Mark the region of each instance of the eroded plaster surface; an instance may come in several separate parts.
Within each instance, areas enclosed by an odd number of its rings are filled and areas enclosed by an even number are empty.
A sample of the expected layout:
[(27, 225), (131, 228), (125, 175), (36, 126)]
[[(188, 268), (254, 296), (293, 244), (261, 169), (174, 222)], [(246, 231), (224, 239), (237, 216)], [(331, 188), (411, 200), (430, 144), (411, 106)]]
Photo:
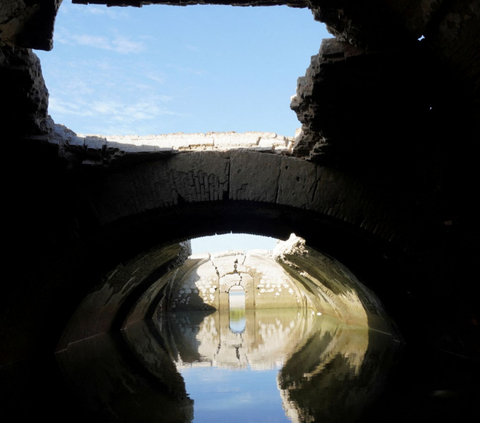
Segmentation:
[(210, 255), (192, 256), (183, 266), (190, 266), (189, 272), (173, 282), (170, 291), (170, 303), (169, 308), (173, 311), (225, 309), (229, 309), (229, 293), (232, 287), (242, 287), (245, 292), (245, 305), (246, 309), (275, 308), (297, 308), (302, 306), (302, 294), (296, 285), (286, 273), (272, 258), (271, 252), (265, 251), (238, 252), (232, 251)]
[(346, 267), (336, 260), (305, 245), (305, 240), (292, 233), (288, 240), (278, 242), (274, 251), (253, 250), (245, 252), (235, 251), (190, 256), (174, 275), (170, 274), (156, 283), (164, 287), (165, 295), (159, 307), (162, 313), (171, 312), (201, 311), (208, 314), (220, 310), (229, 310), (233, 308), (229, 294), (232, 289), (241, 287), (245, 294), (245, 310), (280, 309), (308, 310), (313, 315), (329, 315), (344, 323), (365, 327), (388, 334), (400, 340), (400, 335), (382, 303), (370, 289), (364, 284)]

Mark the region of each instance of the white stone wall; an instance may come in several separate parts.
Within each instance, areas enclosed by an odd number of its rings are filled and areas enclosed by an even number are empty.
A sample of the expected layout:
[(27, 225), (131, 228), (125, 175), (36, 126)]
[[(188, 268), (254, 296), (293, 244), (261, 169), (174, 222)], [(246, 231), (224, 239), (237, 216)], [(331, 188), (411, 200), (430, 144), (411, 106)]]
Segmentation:
[(231, 251), (219, 253), (213, 255), (191, 256), (191, 261), (199, 261), (186, 273), (182, 273), (180, 278), (173, 281), (170, 293), (170, 309), (174, 311), (183, 310), (222, 309), (229, 309), (229, 291), (234, 286), (240, 285), (245, 291), (245, 300), (246, 308), (296, 308), (302, 306), (301, 295), (299, 289), (286, 273), (280, 265), (273, 260), (270, 252), (251, 251), (246, 253)]
[(50, 143), (58, 145), (60, 155), (66, 157), (69, 161), (91, 166), (103, 166), (128, 161), (141, 161), (150, 158), (169, 156), (181, 152), (243, 150), (245, 149), (267, 153), (290, 154), (293, 149), (295, 138), (284, 136), (269, 132), (247, 132), (243, 133), (227, 132), (194, 133), (192, 134), (178, 133), (142, 136), (134, 135), (115, 135), (77, 134), (62, 125), (54, 125), (52, 132), (48, 139)]

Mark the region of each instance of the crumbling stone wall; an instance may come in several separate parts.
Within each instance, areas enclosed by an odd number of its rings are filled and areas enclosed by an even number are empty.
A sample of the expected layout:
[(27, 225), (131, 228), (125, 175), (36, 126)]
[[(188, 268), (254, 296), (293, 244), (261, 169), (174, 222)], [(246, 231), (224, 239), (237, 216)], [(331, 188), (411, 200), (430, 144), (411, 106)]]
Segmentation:
[(59, 155), (67, 159), (71, 166), (77, 166), (86, 165), (90, 167), (119, 167), (135, 163), (167, 157), (183, 152), (245, 150), (265, 153), (288, 154), (292, 152), (294, 139), (273, 133), (261, 132), (249, 132), (243, 133), (229, 132), (219, 133), (213, 132), (204, 134), (198, 133), (191, 134), (181, 133), (145, 136), (115, 136), (93, 135), (78, 135), (62, 125), (55, 125), (48, 139), (49, 144), (57, 146)]
[(182, 264), (191, 252), (190, 243), (182, 243), (163, 248), (154, 248), (149, 253), (134, 258), (128, 262), (120, 264), (106, 275), (103, 281), (93, 288), (78, 306), (68, 322), (57, 346), (57, 351), (66, 350), (71, 343), (119, 329), (140, 320), (151, 317), (151, 303), (156, 304), (156, 298), (168, 279), (168, 275)]
[(191, 256), (178, 270), (174, 276), (166, 275), (158, 284), (165, 292), (156, 318), (160, 320), (165, 312), (199, 311), (210, 312), (229, 309), (229, 291), (235, 286), (241, 286), (245, 292), (245, 309), (276, 309), (285, 308), (310, 310), (314, 314), (331, 316), (344, 323), (365, 327), (395, 336), (400, 336), (397, 328), (378, 297), (369, 289), (346, 267), (336, 260), (305, 245), (305, 240), (292, 234), (287, 241), (278, 241), (274, 252), (254, 250), (246, 252), (232, 251)]
[(287, 241), (279, 242), (273, 253), (273, 257), (302, 288), (303, 295), (308, 298), (316, 311), (336, 318), (340, 321), (365, 327), (396, 336), (401, 336), (384, 306), (375, 294), (358, 279), (349, 269), (333, 258), (319, 252), (305, 244), (305, 240), (292, 233)]
[(29, 136), (36, 136), (47, 133), (52, 125), (47, 112), (49, 95), (43, 78), (39, 59), (31, 50), (17, 47), (3, 46), (0, 50), (0, 72), (3, 95), (2, 100), (4, 105), (3, 120), (6, 133), (14, 137)]
[[(302, 134), (294, 149), (299, 158), (242, 151), (185, 153), (152, 162), (136, 163), (121, 170), (101, 169), (110, 156), (97, 155), (102, 149), (92, 148), (93, 160), (84, 151), (90, 140), (78, 146), (82, 157), (60, 148), (59, 138), (77, 136), (50, 123), (46, 109), (47, 99), (38, 64), (29, 48), (51, 49), (54, 18), (59, 1), (4, 1), (0, 7), (0, 64), (2, 91), (2, 133), (16, 177), (8, 179), (8, 226), (13, 228), (8, 263), (17, 273), (14, 283), (8, 279), (2, 284), (0, 332), (2, 375), (10, 375), (5, 386), (21, 386), (21, 399), (15, 413), (24, 407), (26, 386), (32, 388), (32, 399), (44, 390), (43, 381), (51, 377), (39, 367), (18, 365), (40, 353), (51, 354), (69, 318), (85, 296), (112, 270), (135, 257), (147, 256), (152, 247), (216, 232), (243, 231), (286, 238), (292, 231), (307, 238), (308, 244), (327, 251), (367, 277), (370, 286), (390, 308), (410, 341), (457, 356), (478, 358), (479, 345), (477, 264), (479, 260), (479, 227), (476, 195), (479, 184), (477, 153), (480, 130), (479, 1), (317, 0), (307, 3), (292, 1), (287, 4), (310, 7), (317, 19), (325, 22), (337, 41), (327, 42), (302, 81), (293, 105), (302, 123)], [(143, 5), (143, 1), (106, 1), (101, 3)], [(325, 120), (326, 104), (331, 104), (335, 111)], [(279, 4), (275, 2), (247, 1), (242, 4)], [(128, 278), (117, 282), (128, 291)], [(92, 171), (90, 163), (103, 163)], [(36, 417), (42, 412), (32, 405)], [(381, 77), (372, 80), (371, 71)]]
[(229, 301), (229, 292), (232, 287), (239, 286), (245, 290), (245, 309), (282, 308), (296, 308), (304, 306), (301, 292), (296, 285), (273, 259), (268, 251), (256, 251), (246, 252), (227, 251), (221, 253), (207, 254), (200, 256), (193, 256), (183, 265), (188, 268), (188, 272), (182, 272), (181, 277), (171, 280), (168, 289), (168, 310), (173, 311), (216, 310), (228, 310), (230, 306)]

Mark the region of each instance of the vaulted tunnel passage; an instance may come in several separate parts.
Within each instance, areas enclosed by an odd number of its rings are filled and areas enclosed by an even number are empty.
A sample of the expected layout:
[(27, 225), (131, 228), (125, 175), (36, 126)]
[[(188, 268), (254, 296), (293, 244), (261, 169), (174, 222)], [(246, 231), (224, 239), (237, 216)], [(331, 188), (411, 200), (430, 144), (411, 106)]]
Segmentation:
[[(91, 363), (109, 362), (120, 373), (114, 384), (118, 397), (110, 406), (116, 413), (121, 409), (126, 421), (138, 417), (138, 409), (128, 411), (119, 405), (127, 397), (121, 382), (132, 370), (123, 338), (128, 337), (128, 349), (143, 367), (155, 357), (155, 366), (147, 365), (148, 376), (135, 391), (135, 401), (141, 409), (159, 409), (152, 405), (162, 403), (172, 414), (171, 421), (188, 420), (189, 403), (184, 395), (181, 381), (172, 375), (173, 365), (165, 365), (169, 357), (160, 355), (162, 351), (154, 331), (148, 324), (148, 317), (155, 313), (162, 298), (162, 284), (170, 280), (178, 265), (186, 258), (186, 247), (178, 244), (163, 246), (176, 239), (232, 231), (256, 233), (285, 238), (293, 230), (334, 256), (340, 255), (343, 262), (355, 269), (367, 285), (362, 288), (363, 295), (351, 299), (351, 281), (336, 282), (347, 269), (341, 265), (333, 273), (334, 277), (330, 279), (325, 263), (336, 262), (328, 256), (319, 256), (320, 262), (298, 256), (298, 267), (311, 276), (296, 275), (311, 291), (315, 286), (314, 280), (330, 280), (330, 301), (345, 298), (352, 304), (338, 303), (330, 314), (348, 320), (348, 315), (357, 315), (350, 322), (356, 324), (367, 324), (380, 332), (392, 333), (390, 323), (378, 318), (378, 302), (369, 294), (371, 289), (378, 294), (405, 334), (407, 344), (413, 345), (426, 334), (421, 325), (441, 310), (441, 302), (435, 302), (413, 309), (404, 284), (415, 283), (410, 274), (384, 257), (385, 250), (379, 248), (380, 241), (367, 241), (354, 232), (349, 223), (314, 211), (281, 204), (269, 204), (265, 201), (239, 200), (196, 201), (197, 195), (183, 195), (186, 199), (191, 198), (193, 202), (137, 213), (142, 198), (151, 204), (152, 199), (147, 189), (138, 190), (136, 201), (126, 201), (117, 197), (117, 204), (137, 204), (133, 215), (118, 218), (119, 210), (109, 207), (96, 207), (94, 197), (103, 206), (111, 201), (111, 177), (120, 178), (120, 174), (106, 175), (105, 186), (96, 179), (97, 189), (105, 188), (103, 193), (96, 191), (89, 202), (96, 215), (105, 220), (107, 229), (100, 238), (98, 233), (92, 233), (90, 243), (76, 253), (76, 257), (82, 257), (81, 268), (74, 266), (75, 272), (69, 276), (70, 282), (52, 304), (48, 304), (49, 312), (44, 310), (39, 314), (53, 335), (50, 340), (39, 333), (35, 339), (39, 342), (51, 342), (50, 348), (56, 348), (56, 356), (65, 372), (73, 382), (83, 370), (92, 372), (89, 377), (81, 376), (75, 389), (76, 395), (98, 381), (105, 370), (93, 368)], [(151, 375), (161, 387), (160, 393), (174, 389), (174, 394), (166, 399), (148, 394)], [(327, 315), (323, 296), (311, 292), (308, 299)], [(140, 168), (136, 166), (134, 178), (130, 172), (123, 173), (125, 180), (133, 181), (138, 177), (157, 185), (153, 178), (139, 174)], [(242, 152), (249, 158), (244, 162), (251, 163), (257, 155), (260, 161), (263, 153)], [(149, 164), (147, 168), (165, 166), (171, 159)], [(420, 350), (415, 350), (422, 367), (426, 358)], [(101, 350), (107, 355), (99, 355), (99, 345), (93, 342), (102, 338)], [(174, 388), (166, 386), (165, 378), (175, 381)], [(72, 304), (73, 308), (63, 312), (61, 304)], [(358, 316), (368, 312), (367, 321), (359, 321)], [(259, 180), (258, 174), (252, 173), (252, 183)], [(185, 411), (187, 415), (173, 413), (177, 408)], [(86, 288), (76, 292), (71, 289), (82, 285)], [(193, 154), (183, 156), (182, 160), (192, 159)], [(259, 193), (243, 189), (254, 197)], [(72, 396), (64, 404), (70, 404), (76, 396)], [(277, 155), (271, 160), (286, 160)], [(385, 368), (382, 373), (385, 378), (389, 373)], [(77, 367), (72, 364), (84, 362), (83, 366)], [(203, 173), (199, 171), (196, 175), (203, 179)], [(282, 196), (277, 194), (277, 201), (282, 201)], [(161, 245), (157, 244), (159, 239), (165, 240)], [(153, 417), (146, 414), (145, 421)], [(121, 190), (129, 196), (132, 192)], [(397, 328), (392, 332), (398, 336)], [(91, 347), (85, 347), (87, 340)], [(112, 334), (105, 338), (102, 334)]]
[[(227, 252), (215, 255), (185, 256), (190, 251), (188, 243), (154, 250), (155, 266), (163, 267), (159, 259), (172, 258), (172, 252), (177, 253), (176, 264), (150, 279), (151, 285), (144, 285), (142, 295), (130, 285), (140, 270), (138, 259), (110, 271), (102, 285), (84, 299), (70, 320), (56, 354), (65, 377), (73, 383), (77, 397), (92, 410), (92, 418), (105, 419), (122, 412), (121, 421), (148, 421), (159, 416), (174, 421), (189, 421), (189, 415), (195, 408), (185, 396), (185, 387), (174, 369), (172, 360), (179, 366), (205, 366), (211, 360), (233, 367), (246, 360), (249, 366), (261, 368), (286, 359), (281, 395), (293, 421), (323, 417), (336, 422), (333, 410), (339, 410), (344, 406), (334, 398), (346, 388), (357, 394), (350, 394), (349, 419), (375, 401), (389, 373), (392, 362), (403, 342), (399, 331), (374, 293), (362, 283), (341, 263), (306, 246), (303, 240), (291, 236), (286, 245), (275, 251), (276, 261), (266, 252), (237, 253)], [(326, 407), (316, 407), (318, 392), (314, 389), (300, 402), (293, 392), (302, 384), (308, 384), (307, 368), (315, 368), (315, 386), (329, 385), (327, 381), (332, 377), (344, 377), (341, 365), (332, 363), (329, 371), (321, 371), (325, 364), (344, 353), (358, 378), (344, 386), (340, 385), (330, 388)], [(232, 309), (228, 294), (244, 283), (247, 303), (242, 313)], [(295, 361), (289, 365), (296, 353), (315, 357), (315, 347), (326, 362), (308, 360), (302, 370)], [(124, 377), (141, 385), (128, 394), (122, 385)], [(370, 366), (362, 366), (363, 359), (373, 354), (383, 354)], [(143, 380), (143, 372), (147, 372), (155, 381), (154, 388)], [(268, 331), (255, 334), (256, 324), (269, 327)], [(129, 354), (144, 371), (131, 367)], [(78, 374), (88, 364), (92, 369), (80, 378)], [(103, 385), (114, 386), (114, 396), (104, 389)], [(280, 319), (289, 319), (285, 329), (278, 323)], [(271, 292), (261, 288), (271, 284), (277, 288)], [(121, 337), (114, 328), (121, 321)], [(322, 314), (326, 319), (321, 324), (315, 319)], [(128, 282), (121, 290), (117, 289), (122, 280)], [(227, 351), (236, 348), (236, 359)], [(326, 347), (317, 340), (322, 333)], [(276, 297), (283, 288), (286, 295)], [(366, 383), (372, 388), (365, 389), (360, 386)], [(225, 313), (212, 313), (215, 308)], [(163, 413), (163, 407), (168, 407), (167, 415)], [(241, 342), (235, 337), (242, 334)], [(377, 375), (382, 368), (382, 377)]]
[[(183, 422), (191, 417), (191, 405), (156, 333), (164, 326), (153, 328), (144, 317), (153, 315), (162, 299), (157, 281), (174, 271), (189, 254), (179, 242), (198, 236), (229, 231), (263, 234), (286, 240), (292, 231), (306, 240), (307, 246), (344, 265), (380, 300), (405, 339), (407, 360), (399, 364), (378, 405), (365, 411), (367, 421), (385, 421), (385, 409), (398, 410), (388, 421), (473, 421), (479, 410), (476, 402), (479, 348), (478, 315), (478, 208), (474, 200), (478, 182), (476, 146), (479, 138), (478, 78), (479, 2), (433, 2), (428, 8), (418, 2), (368, 1), (358, 7), (347, 1), (296, 3), (292, 6), (309, 6), (318, 20), (325, 21), (337, 40), (326, 41), (299, 84), (292, 106), (303, 126), (292, 148), (252, 145), (247, 149), (231, 148), (179, 154), (176, 148), (142, 150), (113, 144), (107, 140), (83, 140), (50, 120), (47, 113), (48, 98), (38, 62), (30, 48), (51, 48), (51, 35), (58, 1), (24, 3), (7, 2), (0, 7), (0, 43), (4, 100), (9, 106), (3, 118), (10, 153), (23, 177), (7, 183), (12, 206), (8, 222), (16, 230), (7, 262), (19, 277), (2, 284), (0, 332), (1, 397), (3, 410), (13, 409), (18, 417), (49, 416), (50, 421), (85, 420), (74, 396), (97, 379), (100, 361), (117, 374), (112, 405), (129, 422), (123, 400), (128, 390), (139, 400), (135, 419), (149, 421), (144, 411), (161, 402), (160, 419), (175, 421), (180, 417), (169, 412), (181, 409)], [(295, 363), (308, 363), (309, 350), (296, 351), (281, 381), (286, 392), (297, 381)], [(372, 373), (386, 378), (381, 355), (373, 351), (377, 366)], [(304, 260), (305, 271), (314, 275), (320, 268)], [(82, 350), (79, 345), (94, 339), (102, 341)], [(306, 398), (296, 398), (306, 409), (312, 402)], [(69, 373), (73, 357), (81, 365)], [(68, 387), (60, 369), (71, 376)], [(141, 376), (134, 381), (128, 377), (133, 371)], [(170, 387), (161, 382), (170, 378)]]

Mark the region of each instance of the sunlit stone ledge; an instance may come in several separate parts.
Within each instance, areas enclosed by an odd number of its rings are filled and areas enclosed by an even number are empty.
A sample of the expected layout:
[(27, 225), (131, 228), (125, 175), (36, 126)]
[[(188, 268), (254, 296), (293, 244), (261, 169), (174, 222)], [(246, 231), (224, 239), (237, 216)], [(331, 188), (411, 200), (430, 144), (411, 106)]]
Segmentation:
[(110, 135), (106, 136), (98, 135), (78, 135), (84, 139), (86, 144), (102, 140), (108, 145), (113, 144), (139, 146), (154, 146), (162, 148), (171, 148), (175, 150), (204, 150), (208, 149), (225, 150), (236, 148), (265, 148), (280, 151), (288, 151), (292, 144), (293, 138), (284, 136), (269, 132), (247, 132), (243, 133), (229, 132), (210, 132), (208, 133), (195, 133), (191, 134), (179, 133), (156, 135), (141, 136), (133, 135)]
[(111, 135), (77, 134), (62, 125), (54, 125), (53, 129), (48, 136), (48, 142), (59, 147), (59, 155), (74, 163), (93, 166), (103, 166), (135, 161), (140, 161), (159, 158), (184, 152), (241, 150), (246, 149), (259, 152), (279, 154), (291, 154), (294, 143), (294, 137), (288, 137), (270, 132), (246, 132), (242, 133), (226, 132), (192, 133), (194, 134), (178, 133), (142, 136), (136, 135)]

